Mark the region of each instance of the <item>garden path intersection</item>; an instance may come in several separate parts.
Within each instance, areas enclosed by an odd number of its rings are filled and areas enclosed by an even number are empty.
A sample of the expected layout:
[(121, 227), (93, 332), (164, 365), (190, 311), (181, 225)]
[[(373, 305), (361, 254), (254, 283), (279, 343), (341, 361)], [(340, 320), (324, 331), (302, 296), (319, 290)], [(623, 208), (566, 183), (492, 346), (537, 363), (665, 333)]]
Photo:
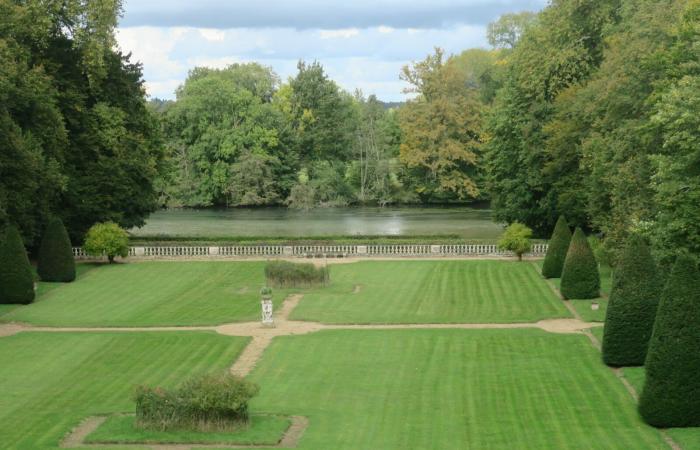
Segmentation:
[(303, 298), (302, 294), (293, 294), (286, 298), (276, 314), (274, 326), (264, 326), (259, 322), (232, 323), (215, 326), (179, 326), (157, 327), (47, 327), (18, 324), (0, 324), (0, 337), (12, 335), (23, 332), (139, 332), (147, 331), (160, 332), (185, 331), (214, 331), (223, 335), (253, 338), (231, 367), (231, 372), (244, 377), (252, 370), (274, 337), (300, 335), (326, 330), (382, 330), (405, 329), (511, 329), (534, 328), (553, 333), (583, 333), (590, 328), (602, 326), (602, 323), (584, 322), (580, 318), (564, 319), (549, 319), (526, 323), (453, 323), (427, 324), (326, 324), (317, 322), (289, 320), (290, 314)]

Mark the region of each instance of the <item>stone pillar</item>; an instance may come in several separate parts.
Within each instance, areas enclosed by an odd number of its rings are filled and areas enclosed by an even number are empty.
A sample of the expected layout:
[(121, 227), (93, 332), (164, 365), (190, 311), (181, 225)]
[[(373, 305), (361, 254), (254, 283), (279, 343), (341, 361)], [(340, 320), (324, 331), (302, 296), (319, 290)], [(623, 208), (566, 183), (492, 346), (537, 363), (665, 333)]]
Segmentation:
[(270, 327), (274, 326), (273, 315), (273, 305), (271, 297), (264, 297), (261, 301), (262, 317), (262, 325), (265, 326)]
[(367, 245), (358, 245), (356, 249), (358, 255), (365, 255), (368, 253), (368, 249)]
[(133, 248), (134, 252), (135, 253), (133, 253), (135, 257), (141, 257), (145, 256), (145, 248), (143, 247), (135, 247)]
[(208, 248), (208, 254), (211, 256), (218, 256), (219, 254), (219, 247), (217, 246), (213, 246)]
[(291, 246), (284, 246), (283, 249), (283, 255), (286, 256), (293, 256), (293, 247)]
[(431, 254), (440, 254), (440, 245), (432, 245), (431, 244), (430, 249)]

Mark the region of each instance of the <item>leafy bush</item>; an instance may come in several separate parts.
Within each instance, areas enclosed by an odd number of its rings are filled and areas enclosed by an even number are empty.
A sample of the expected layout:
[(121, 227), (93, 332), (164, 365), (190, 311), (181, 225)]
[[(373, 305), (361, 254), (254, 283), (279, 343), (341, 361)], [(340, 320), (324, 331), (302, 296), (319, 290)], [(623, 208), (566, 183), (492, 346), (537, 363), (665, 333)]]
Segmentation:
[(107, 256), (111, 264), (116, 256), (128, 257), (129, 244), (128, 233), (115, 223), (111, 222), (104, 223), (99, 223), (94, 225), (88, 230), (83, 247), (86, 253), (93, 256)]
[(596, 260), (599, 265), (612, 266), (612, 256), (610, 250), (606, 247), (604, 242), (596, 236), (592, 235), (588, 237), (588, 243), (591, 248), (593, 253)]
[(652, 331), (662, 287), (653, 258), (647, 245), (641, 236), (633, 234), (622, 252), (614, 273), (614, 280), (606, 315), (602, 351), (604, 363), (613, 366), (636, 366), (643, 365)]
[(597, 263), (584, 233), (580, 228), (576, 228), (574, 233), (567, 253), (562, 272), (560, 289), (563, 296), (568, 299), (588, 299), (597, 298), (600, 293), (600, 278)]
[(317, 267), (310, 263), (295, 263), (287, 261), (277, 260), (268, 262), (265, 268), (265, 275), (267, 280), (272, 286), (279, 287), (307, 287), (327, 283), (329, 279), (329, 271), (328, 267)]
[(644, 420), (651, 425), (658, 427), (700, 427), (700, 352), (697, 347), (700, 342), (700, 273), (693, 259), (687, 256), (680, 256), (674, 265), (660, 301), (645, 363), (645, 383), (639, 402), (639, 411)]
[(10, 226), (6, 231), (4, 236), (0, 241), (0, 304), (29, 304), (35, 299), (34, 282), (34, 278), (24, 245), (21, 237), (16, 227)]
[(506, 228), (498, 243), (498, 249), (503, 250), (510, 251), (517, 255), (521, 262), (523, 254), (529, 252), (532, 246), (530, 239), (532, 236), (532, 230), (525, 225), (517, 222), (514, 222)]
[(557, 278), (561, 277), (564, 263), (571, 239), (571, 232), (565, 218), (562, 214), (559, 218), (555, 226), (542, 267), (542, 275), (546, 278)]
[(39, 253), (39, 257), (37, 270), (40, 277), (43, 281), (62, 282), (70, 282), (74, 280), (76, 275), (75, 261), (72, 252), (72, 248), (69, 236), (61, 220), (57, 218), (50, 220), (43, 236)]
[(234, 375), (225, 373), (201, 375), (188, 380), (176, 389), (153, 388), (145, 386), (137, 386), (135, 395), (136, 409), (136, 425), (141, 428), (163, 431), (174, 430), (213, 431), (226, 431), (238, 428), (247, 423), (249, 418), (248, 401), (258, 393), (258, 386)]

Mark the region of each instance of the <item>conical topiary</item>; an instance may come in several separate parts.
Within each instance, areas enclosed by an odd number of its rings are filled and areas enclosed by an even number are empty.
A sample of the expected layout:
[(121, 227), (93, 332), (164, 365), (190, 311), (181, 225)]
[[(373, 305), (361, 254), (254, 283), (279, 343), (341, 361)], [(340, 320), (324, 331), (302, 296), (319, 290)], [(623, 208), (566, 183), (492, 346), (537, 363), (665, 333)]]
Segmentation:
[(651, 425), (658, 427), (696, 427), (700, 425), (700, 272), (692, 258), (682, 256), (677, 259), (663, 293), (659, 304), (645, 364), (646, 379), (639, 403), (639, 411), (644, 420)]
[(597, 263), (584, 233), (580, 228), (576, 228), (571, 241), (566, 257), (562, 272), (560, 290), (565, 299), (588, 299), (597, 298), (600, 293), (600, 280)]
[(562, 214), (559, 218), (556, 224), (550, 240), (542, 268), (542, 275), (546, 278), (557, 278), (561, 277), (564, 263), (571, 239), (571, 232), (564, 216)]
[(0, 304), (30, 304), (34, 299), (34, 278), (24, 245), (21, 237), (18, 231), (15, 227), (11, 226), (6, 231), (4, 239), (0, 240)]
[(619, 259), (615, 269), (614, 280), (607, 311), (602, 346), (603, 361), (609, 366), (636, 366), (643, 365), (646, 357), (648, 344), (652, 331), (662, 287), (653, 258), (643, 238), (637, 235), (631, 235)]
[(70, 239), (66, 230), (61, 220), (57, 218), (50, 220), (45, 231), (41, 244), (37, 271), (40, 277), (43, 281), (64, 282), (70, 282), (74, 280), (76, 275), (75, 261), (72, 252)]

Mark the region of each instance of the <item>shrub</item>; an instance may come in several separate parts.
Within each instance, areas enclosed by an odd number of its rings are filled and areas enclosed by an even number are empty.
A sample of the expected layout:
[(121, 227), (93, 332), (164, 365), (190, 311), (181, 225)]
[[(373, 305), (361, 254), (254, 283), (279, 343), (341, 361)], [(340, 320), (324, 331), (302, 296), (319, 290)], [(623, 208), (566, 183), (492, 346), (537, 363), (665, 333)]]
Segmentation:
[(498, 249), (503, 250), (510, 251), (517, 255), (519, 261), (522, 261), (522, 254), (529, 252), (532, 246), (530, 239), (532, 236), (532, 230), (525, 225), (517, 222), (514, 222), (506, 228), (498, 243)]
[(265, 275), (268, 282), (275, 287), (305, 287), (327, 283), (329, 279), (329, 271), (327, 267), (317, 267), (310, 263), (295, 263), (287, 261), (277, 260), (268, 262), (265, 268)]
[(597, 263), (584, 233), (580, 228), (576, 228), (574, 233), (567, 253), (562, 272), (560, 289), (563, 296), (568, 299), (588, 299), (597, 298), (600, 293), (600, 280)]
[(646, 379), (639, 403), (639, 411), (644, 420), (651, 425), (658, 427), (693, 427), (700, 426), (700, 352), (697, 347), (700, 342), (700, 272), (692, 259), (686, 256), (682, 256), (677, 259), (661, 297), (645, 363)]
[(238, 428), (247, 423), (249, 419), (248, 402), (258, 391), (258, 386), (234, 375), (224, 373), (201, 375), (190, 379), (177, 388), (172, 390), (142, 386), (137, 387), (135, 392), (136, 412), (136, 426), (142, 428), (162, 431), (173, 430), (212, 431), (225, 431)]
[(43, 281), (64, 282), (70, 282), (74, 280), (76, 275), (75, 261), (72, 252), (71, 243), (67, 232), (61, 220), (57, 218), (53, 218), (48, 224), (43, 236), (39, 253), (39, 257), (37, 270), (40, 277)]
[(633, 234), (628, 240), (615, 269), (614, 280), (606, 316), (602, 349), (603, 361), (612, 366), (634, 366), (643, 365), (647, 352), (648, 343), (651, 336), (662, 286), (650, 250), (641, 236)]
[(127, 232), (114, 222), (106, 222), (100, 223), (94, 225), (88, 230), (83, 247), (86, 253), (93, 256), (106, 256), (111, 264), (116, 256), (127, 257), (129, 248)]
[(588, 236), (588, 243), (591, 248), (597, 263), (600, 265), (611, 266), (612, 264), (612, 256), (609, 250), (601, 239), (596, 236)]
[(542, 275), (546, 278), (557, 278), (561, 277), (563, 267), (571, 239), (571, 232), (565, 218), (562, 214), (559, 218), (555, 226), (542, 267)]
[(4, 236), (0, 241), (0, 304), (29, 304), (35, 299), (34, 282), (34, 278), (24, 245), (21, 237), (16, 227), (12, 226), (7, 228)]

